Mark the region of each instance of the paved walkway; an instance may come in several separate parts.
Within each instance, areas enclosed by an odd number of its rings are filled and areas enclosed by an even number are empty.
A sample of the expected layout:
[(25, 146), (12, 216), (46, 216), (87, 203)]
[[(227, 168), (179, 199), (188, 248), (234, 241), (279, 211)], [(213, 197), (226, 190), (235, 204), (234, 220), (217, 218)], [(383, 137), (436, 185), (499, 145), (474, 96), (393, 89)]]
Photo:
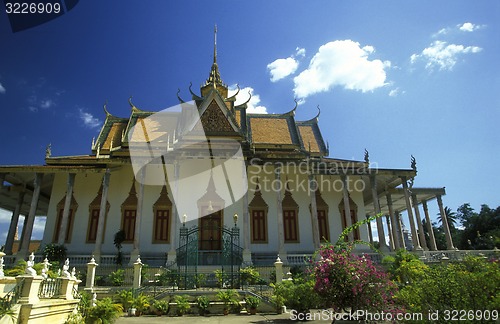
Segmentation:
[[(165, 316), (159, 317), (155, 316), (123, 317), (120, 318), (114, 323), (119, 324), (130, 324), (141, 323), (156, 324), (168, 322), (181, 324), (195, 323), (199, 324), (204, 323), (240, 324), (247, 323), (290, 323), (297, 322), (289, 320), (290, 314), (282, 314), (278, 315), (274, 314), (267, 315), (263, 314), (251, 315), (239, 315), (231, 314), (226, 316), (220, 315), (214, 315), (205, 317), (203, 316), (187, 315), (180, 317)], [(310, 323), (315, 323), (317, 322), (311, 321)], [(325, 323), (324, 321), (320, 323)]]
[[(278, 314), (280, 315), (272, 314), (242, 315), (231, 314), (226, 316), (220, 315), (214, 315), (206, 317), (191, 315), (187, 315), (180, 317), (163, 316), (161, 317), (152, 316), (130, 317), (121, 317), (114, 323), (119, 324), (128, 324), (141, 323), (156, 324), (168, 322), (181, 324), (196, 323), (198, 324), (205, 323), (239, 324), (248, 323), (262, 324), (267, 323), (301, 323), (290, 319), (290, 314)], [(330, 321), (321, 321), (307, 321), (308, 324), (315, 323), (330, 323)], [(335, 323), (341, 323), (344, 321), (338, 321)]]

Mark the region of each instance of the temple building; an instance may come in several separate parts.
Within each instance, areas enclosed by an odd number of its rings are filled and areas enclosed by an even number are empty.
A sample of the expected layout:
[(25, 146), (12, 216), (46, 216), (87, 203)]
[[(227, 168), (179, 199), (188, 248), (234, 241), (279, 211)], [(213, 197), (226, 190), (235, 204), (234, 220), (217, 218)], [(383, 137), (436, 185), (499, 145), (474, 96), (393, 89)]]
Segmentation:
[[(427, 226), (431, 224), (427, 207), (429, 201), (436, 200), (442, 214), (445, 188), (415, 188), (412, 183), (418, 172), (413, 158), (408, 168), (386, 169), (371, 166), (367, 151), (363, 161), (346, 160), (330, 157), (329, 148), (320, 130), (319, 113), (312, 119), (301, 121), (295, 119), (297, 104), (281, 114), (253, 114), (247, 112), (247, 103), (236, 105), (236, 94), (231, 96), (219, 73), (216, 49), (209, 75), (197, 94), (189, 87), (192, 98), (189, 103), (178, 96), (179, 108), (168, 115), (168, 122), (153, 124), (156, 113), (139, 108), (129, 99), (128, 117), (113, 116), (104, 106), (106, 118), (98, 137), (92, 141), (91, 154), (72, 156), (53, 156), (48, 148), (44, 165), (0, 166), (0, 207), (13, 213), (4, 251), (13, 254), (14, 239), (20, 215), (26, 215), (16, 259), (28, 257), (35, 217), (46, 216), (46, 225), (41, 245), (56, 243), (66, 245), (69, 257), (94, 255), (99, 262), (116, 254), (114, 239), (117, 232), (122, 231), (124, 258), (133, 261), (139, 254), (144, 261), (174, 264), (188, 254), (197, 255), (197, 263), (218, 265), (228, 249), (240, 255), (243, 264), (261, 264), (274, 261), (278, 254), (285, 264), (295, 256), (310, 255), (324, 242), (335, 242), (344, 228), (368, 217), (382, 213), (375, 221), (379, 237), (372, 237), (371, 227), (364, 224), (349, 234), (347, 240), (379, 241), (382, 252), (403, 248), (417, 250), (437, 250), (432, 229), (428, 229), (430, 246), (426, 244), (422, 221), (424, 216)], [(161, 159), (165, 172), (158, 183), (151, 184), (144, 180), (149, 176), (134, 169), (133, 160), (138, 144), (147, 145), (138, 150), (144, 154), (151, 143), (161, 143), (152, 149), (171, 153)], [(243, 180), (225, 173), (224, 161), (229, 161), (236, 151), (241, 153)], [(401, 213), (406, 211), (409, 219), (411, 244), (404, 243)], [(189, 104), (199, 116), (198, 124), (186, 130), (185, 121), (189, 114)], [(197, 160), (205, 158), (221, 172), (198, 170)], [(204, 153), (200, 148), (198, 130), (203, 130), (209, 149)], [(443, 218), (448, 250), (454, 249), (446, 218)], [(197, 175), (195, 186), (185, 187), (180, 179), (187, 178), (193, 174)], [(181, 208), (175, 196), (179, 194), (190, 203)], [(160, 141), (149, 138), (151, 134), (160, 136)], [(137, 129), (143, 129), (144, 136), (138, 136)], [(358, 245), (360, 251), (366, 247)]]

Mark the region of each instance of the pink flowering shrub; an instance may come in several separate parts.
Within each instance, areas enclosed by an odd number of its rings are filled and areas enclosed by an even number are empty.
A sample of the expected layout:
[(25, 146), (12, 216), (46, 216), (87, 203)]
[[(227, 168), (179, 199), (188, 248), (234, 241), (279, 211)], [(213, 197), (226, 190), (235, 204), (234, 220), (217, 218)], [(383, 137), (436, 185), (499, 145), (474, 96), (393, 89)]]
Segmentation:
[(387, 274), (376, 267), (368, 257), (362, 256), (361, 257), (351, 254), (349, 249), (338, 249), (331, 245), (323, 247), (319, 252), (321, 259), (315, 263), (314, 271), (315, 281), (314, 289), (325, 301), (328, 306), (332, 307), (335, 312), (345, 311), (349, 309), (354, 312), (357, 310), (376, 311), (396, 311), (393, 300), (393, 296), (397, 290), (396, 285), (389, 279)]

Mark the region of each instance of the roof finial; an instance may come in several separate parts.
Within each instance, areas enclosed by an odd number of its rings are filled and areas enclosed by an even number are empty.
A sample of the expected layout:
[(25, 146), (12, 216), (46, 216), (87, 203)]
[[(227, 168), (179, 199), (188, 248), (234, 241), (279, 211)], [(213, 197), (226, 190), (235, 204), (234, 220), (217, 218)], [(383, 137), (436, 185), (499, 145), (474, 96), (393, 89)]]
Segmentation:
[(217, 59), (217, 26), (215, 23), (214, 30), (214, 50), (213, 61), (214, 59), (213, 63), (216, 64), (217, 62), (216, 57)]

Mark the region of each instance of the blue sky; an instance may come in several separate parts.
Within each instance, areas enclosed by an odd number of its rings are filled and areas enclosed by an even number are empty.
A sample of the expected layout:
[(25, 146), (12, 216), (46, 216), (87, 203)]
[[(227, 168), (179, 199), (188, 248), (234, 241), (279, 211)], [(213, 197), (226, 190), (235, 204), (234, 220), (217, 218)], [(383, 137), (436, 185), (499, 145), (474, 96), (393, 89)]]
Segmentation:
[[(468, 201), (477, 210), (483, 203), (498, 207), (498, 173), (494, 167), (500, 159), (499, 141), (500, 101), (498, 95), (500, 87), (500, 1), (271, 1), (122, 1), (118, 2), (106, 1), (92, 2), (82, 1), (72, 10), (51, 22), (12, 34), (6, 15), (0, 12), (0, 110), (2, 114), (0, 165), (44, 164), (45, 147), (51, 142), (53, 155), (89, 154), (92, 137), (97, 136), (104, 118), (102, 106), (107, 99), (111, 114), (126, 117), (129, 113), (128, 97), (132, 96), (134, 104), (144, 110), (158, 111), (177, 103), (176, 94), (178, 87), (183, 98), (190, 99), (188, 87), (191, 81), (195, 90), (207, 79), (212, 60), (214, 23), (218, 25), (218, 62), (222, 78), (228, 85), (252, 88), (254, 111), (277, 113), (291, 110), (297, 97), (301, 103), (297, 111), (298, 121), (316, 116), (316, 105), (321, 107), (320, 125), (333, 157), (362, 160), (364, 148), (369, 149), (371, 161), (382, 167), (409, 168), (411, 153), (416, 157), (419, 172), (414, 185), (421, 187), (446, 187), (445, 204), (453, 209)], [(5, 228), (11, 215), (1, 212), (0, 228)], [(431, 215), (437, 214), (437, 208), (431, 203)]]

